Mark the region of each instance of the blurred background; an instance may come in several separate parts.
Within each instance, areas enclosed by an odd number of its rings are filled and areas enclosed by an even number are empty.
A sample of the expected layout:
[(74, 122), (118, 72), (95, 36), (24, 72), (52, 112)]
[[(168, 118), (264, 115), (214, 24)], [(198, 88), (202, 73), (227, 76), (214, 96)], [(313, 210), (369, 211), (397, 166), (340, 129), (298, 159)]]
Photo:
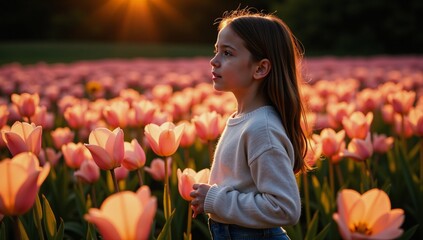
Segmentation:
[(19, 61), (25, 63), (39, 60), (52, 61), (56, 59), (64, 61), (95, 58), (116, 57), (206, 56), (211, 55), (217, 32), (215, 22), (225, 11), (249, 6), (268, 13), (274, 13), (285, 21), (305, 47), (307, 56), (335, 55), (339, 56), (376, 55), (386, 54), (393, 55), (421, 54), (423, 50), (423, 38), (422, 23), (423, 1), (417, 0), (261, 0), (238, 1), (218, 0), (14, 0), (0, 2), (0, 63)]

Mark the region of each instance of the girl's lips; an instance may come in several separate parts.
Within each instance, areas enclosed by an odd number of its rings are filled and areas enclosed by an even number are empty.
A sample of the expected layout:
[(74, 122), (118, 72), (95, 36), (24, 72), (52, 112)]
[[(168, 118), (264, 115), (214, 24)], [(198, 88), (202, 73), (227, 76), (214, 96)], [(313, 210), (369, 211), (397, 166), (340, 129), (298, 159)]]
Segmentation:
[(220, 75), (215, 74), (217, 73), (212, 72), (212, 79), (214, 80), (221, 77), (220, 76)]

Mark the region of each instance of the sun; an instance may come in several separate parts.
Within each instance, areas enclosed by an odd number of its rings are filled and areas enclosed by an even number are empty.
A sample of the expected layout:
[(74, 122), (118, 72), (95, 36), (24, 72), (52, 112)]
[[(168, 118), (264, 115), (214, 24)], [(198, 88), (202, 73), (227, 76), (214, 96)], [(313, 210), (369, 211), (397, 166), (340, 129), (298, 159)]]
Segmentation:
[(179, 13), (165, 0), (107, 0), (96, 12), (96, 17), (105, 19), (112, 18), (118, 23), (116, 37), (118, 40), (139, 39), (150, 41), (156, 41), (160, 39), (160, 33), (158, 29), (156, 13), (164, 14), (169, 19), (181, 19), (183, 16)]

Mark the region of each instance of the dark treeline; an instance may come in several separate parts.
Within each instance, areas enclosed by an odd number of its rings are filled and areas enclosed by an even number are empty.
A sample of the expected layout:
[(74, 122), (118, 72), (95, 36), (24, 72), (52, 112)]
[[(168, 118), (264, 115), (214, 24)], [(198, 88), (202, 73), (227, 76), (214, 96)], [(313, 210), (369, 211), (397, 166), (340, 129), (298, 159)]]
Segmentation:
[[(268, 12), (274, 12), (286, 21), (294, 33), (303, 44), (307, 53), (324, 54), (360, 55), (365, 54), (423, 54), (423, 32), (421, 26), (421, 14), (423, 10), (423, 1), (419, 0), (299, 0), (260, 0), (240, 1), (216, 0), (24, 0), (0, 1), (0, 41), (96, 41), (117, 42), (214, 43), (216, 35), (216, 26), (212, 23), (226, 10), (249, 6)], [(136, 1), (140, 1), (149, 12), (138, 11), (128, 6)], [(132, 19), (128, 19), (131, 9), (134, 13)]]

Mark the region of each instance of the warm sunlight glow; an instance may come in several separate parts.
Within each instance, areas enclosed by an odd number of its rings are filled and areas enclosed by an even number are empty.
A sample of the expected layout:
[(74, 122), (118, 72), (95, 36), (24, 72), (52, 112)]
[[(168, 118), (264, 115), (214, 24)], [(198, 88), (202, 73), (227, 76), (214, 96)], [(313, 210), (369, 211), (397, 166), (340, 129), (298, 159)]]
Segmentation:
[(110, 22), (111, 27), (117, 29), (114, 33), (119, 41), (120, 40), (134, 39), (139, 40), (155, 41), (160, 40), (160, 35), (158, 30), (159, 26), (156, 20), (158, 14), (165, 16), (167, 20), (171, 23), (178, 19), (182, 19), (182, 15), (175, 10), (166, 0), (108, 0), (94, 13), (94, 17), (103, 21)]

